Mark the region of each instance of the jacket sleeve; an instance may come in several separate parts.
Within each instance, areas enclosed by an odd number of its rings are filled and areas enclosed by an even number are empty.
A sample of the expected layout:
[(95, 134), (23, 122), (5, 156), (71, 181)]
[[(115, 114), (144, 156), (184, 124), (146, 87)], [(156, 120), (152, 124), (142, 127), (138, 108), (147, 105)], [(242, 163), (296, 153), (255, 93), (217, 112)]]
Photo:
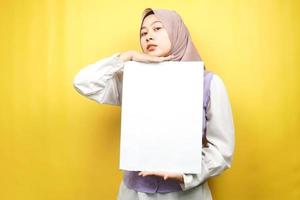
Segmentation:
[(123, 69), (124, 65), (123, 61), (119, 59), (120, 53), (116, 53), (111, 56), (100, 60), (92, 64), (90, 64), (80, 70), (75, 76), (73, 83), (74, 88), (78, 91), (78, 93), (90, 99), (102, 104), (121, 105), (122, 95), (122, 87)]
[(184, 174), (183, 178), (185, 183), (180, 183), (180, 185), (183, 190), (187, 190), (197, 186), (205, 182), (208, 178), (219, 175), (226, 169), (231, 167), (235, 143), (234, 128), (233, 118), (229, 98), (224, 84), (221, 78), (216, 74), (214, 74), (211, 84), (210, 93), (210, 102), (208, 106), (207, 135), (206, 135), (208, 142), (208, 146), (202, 148), (202, 168), (201, 173), (197, 174)]

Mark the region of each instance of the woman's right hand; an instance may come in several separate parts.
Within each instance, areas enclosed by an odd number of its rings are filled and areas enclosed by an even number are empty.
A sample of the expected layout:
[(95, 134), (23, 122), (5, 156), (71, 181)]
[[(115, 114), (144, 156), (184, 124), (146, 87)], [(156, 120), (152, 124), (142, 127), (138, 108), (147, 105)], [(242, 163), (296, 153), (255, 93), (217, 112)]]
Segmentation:
[(147, 54), (138, 52), (136, 51), (127, 51), (120, 54), (120, 59), (123, 61), (131, 61), (129, 60), (136, 61), (149, 63), (152, 62), (159, 62), (171, 60), (171, 59), (175, 56), (171, 55), (164, 57), (160, 57)]

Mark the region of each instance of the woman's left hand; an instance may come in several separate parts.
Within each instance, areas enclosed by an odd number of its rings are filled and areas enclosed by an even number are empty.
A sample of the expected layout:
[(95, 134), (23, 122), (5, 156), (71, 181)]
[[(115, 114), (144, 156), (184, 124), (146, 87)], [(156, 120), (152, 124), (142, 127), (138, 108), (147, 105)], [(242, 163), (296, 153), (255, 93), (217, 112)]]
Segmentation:
[(177, 180), (178, 181), (183, 183), (184, 182), (183, 177), (183, 173), (166, 172), (154, 172), (141, 171), (138, 175), (146, 176), (151, 175), (159, 176), (164, 178), (164, 180), (167, 180), (168, 178)]

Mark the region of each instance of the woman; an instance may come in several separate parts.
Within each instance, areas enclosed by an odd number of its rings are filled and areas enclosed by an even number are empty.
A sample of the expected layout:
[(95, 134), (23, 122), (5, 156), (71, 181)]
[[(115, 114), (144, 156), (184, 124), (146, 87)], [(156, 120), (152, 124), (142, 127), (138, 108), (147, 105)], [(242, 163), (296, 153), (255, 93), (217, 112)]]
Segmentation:
[[(235, 141), (234, 134), (234, 128), (230, 103), (227, 94), (225, 86), (222, 79), (216, 74), (205, 71), (204, 87), (208, 88), (207, 102), (204, 106), (204, 118), (202, 160), (202, 171), (198, 174), (193, 174), (162, 172), (148, 172), (124, 171), (124, 176), (119, 189), (118, 200), (134, 200), (141, 199), (146, 200), (159, 199), (163, 200), (168, 199), (177, 200), (181, 199), (196, 200), (204, 200), (213, 199), (207, 182), (208, 178), (221, 174), (226, 169), (231, 167)], [(183, 61), (201, 61), (201, 58), (193, 44), (188, 30), (179, 15), (174, 11), (163, 9), (156, 9), (146, 8), (143, 13), (140, 31), (140, 42), (142, 53), (135, 51), (129, 51), (115, 54), (110, 57), (102, 59), (95, 63), (84, 67), (76, 76), (73, 83), (74, 86), (79, 93), (99, 103), (117, 105), (121, 105), (122, 101), (122, 78), (124, 63), (129, 60), (144, 62)]]

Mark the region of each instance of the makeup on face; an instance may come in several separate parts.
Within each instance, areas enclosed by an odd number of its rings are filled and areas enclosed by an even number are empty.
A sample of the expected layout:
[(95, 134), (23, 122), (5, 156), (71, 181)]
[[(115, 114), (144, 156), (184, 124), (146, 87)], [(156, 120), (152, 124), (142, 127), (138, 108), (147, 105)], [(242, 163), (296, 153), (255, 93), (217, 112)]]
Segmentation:
[(144, 52), (152, 55), (159, 56), (164, 56), (170, 51), (171, 45), (170, 38), (169, 40), (168, 34), (161, 21), (157, 19), (158, 18), (154, 15), (149, 15), (144, 19), (140, 34), (140, 36), (141, 46)]

